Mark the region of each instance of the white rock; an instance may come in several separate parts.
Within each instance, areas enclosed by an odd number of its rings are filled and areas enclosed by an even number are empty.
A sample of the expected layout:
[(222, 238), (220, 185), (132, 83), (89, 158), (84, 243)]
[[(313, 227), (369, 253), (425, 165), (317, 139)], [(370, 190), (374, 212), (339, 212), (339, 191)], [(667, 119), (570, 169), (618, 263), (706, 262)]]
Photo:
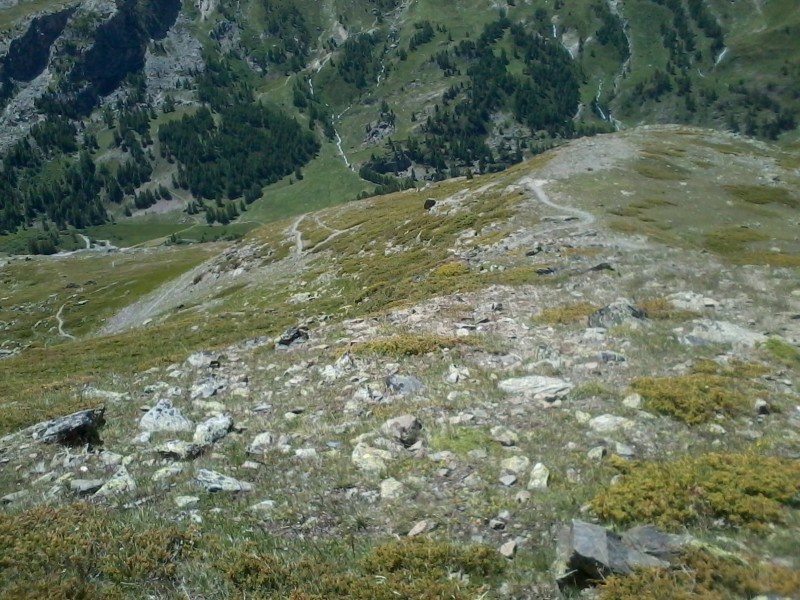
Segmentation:
[(253, 454), (263, 454), (269, 451), (274, 442), (274, 438), (271, 432), (265, 432), (258, 434), (248, 448), (248, 453)]
[(317, 452), (315, 448), (299, 448), (301, 449), (296, 449), (294, 453), (295, 457), (302, 459), (314, 459), (318, 457)]
[(540, 490), (548, 488), (548, 483), (550, 472), (548, 468), (542, 463), (540, 462), (535, 464), (531, 472), (528, 486), (528, 490)]
[(197, 505), (199, 502), (199, 498), (195, 496), (185, 496), (176, 496), (173, 500), (177, 507), (181, 509)]
[(530, 465), (530, 460), (524, 456), (517, 455), (505, 459), (501, 461), (501, 467), (503, 470), (518, 474), (522, 473), (528, 469)]
[(699, 319), (692, 322), (694, 327), (690, 333), (680, 339), (682, 343), (695, 346), (709, 344), (730, 344), (735, 347), (742, 347), (751, 348), (768, 340), (767, 336), (751, 331), (733, 323), (722, 321), (715, 321), (707, 319)]
[(605, 414), (592, 418), (589, 422), (589, 427), (594, 431), (598, 433), (612, 433), (621, 430), (626, 430), (632, 428), (635, 424), (635, 422), (629, 419), (609, 414)]
[(414, 525), (408, 533), (408, 537), (414, 537), (431, 531), (436, 528), (436, 523), (428, 520), (421, 520)]
[(265, 500), (251, 506), (249, 510), (256, 512), (268, 513), (274, 510), (275, 504), (274, 500)]
[(360, 443), (355, 446), (351, 456), (351, 460), (356, 467), (364, 471), (374, 473), (378, 473), (382, 471), (386, 468), (388, 462), (393, 458), (392, 453), (387, 450), (372, 447), (362, 443)]
[(120, 466), (115, 473), (93, 496), (101, 498), (134, 491), (137, 488), (135, 482), (127, 470), (125, 466)]
[(623, 405), (629, 408), (637, 410), (641, 408), (642, 404), (642, 399), (641, 394), (635, 393), (625, 397), (622, 402)]
[(514, 557), (517, 548), (517, 544), (513, 539), (501, 545), (499, 550), (500, 554), (506, 558), (510, 559)]
[(403, 483), (393, 478), (389, 478), (382, 481), (380, 485), (380, 495), (382, 499), (387, 500), (395, 499), (401, 496), (403, 488)]
[(147, 432), (153, 432), (162, 431), (171, 432), (190, 431), (193, 427), (191, 421), (184, 416), (177, 408), (173, 407), (172, 403), (166, 399), (162, 399), (153, 407), (144, 414), (140, 420), (139, 428)]
[(247, 492), (253, 489), (252, 484), (206, 469), (199, 469), (194, 479), (207, 491), (212, 492)]
[(181, 474), (184, 470), (184, 466), (179, 464), (174, 464), (157, 470), (151, 477), (152, 481), (156, 482), (161, 481), (175, 477)]
[(208, 446), (224, 438), (233, 427), (233, 421), (230, 415), (218, 415), (209, 418), (202, 422), (196, 427), (193, 438), (194, 443), (200, 446)]
[(499, 388), (507, 393), (521, 395), (535, 400), (552, 401), (565, 396), (572, 390), (573, 385), (567, 381), (557, 378), (534, 375), (503, 380), (498, 384)]

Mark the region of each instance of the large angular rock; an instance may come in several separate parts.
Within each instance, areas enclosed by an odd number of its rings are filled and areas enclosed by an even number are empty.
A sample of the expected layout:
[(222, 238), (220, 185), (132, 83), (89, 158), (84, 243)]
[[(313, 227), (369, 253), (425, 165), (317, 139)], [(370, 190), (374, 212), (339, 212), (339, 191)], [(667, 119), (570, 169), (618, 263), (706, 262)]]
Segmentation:
[(280, 336), (276, 342), (276, 349), (286, 350), (293, 345), (306, 342), (309, 338), (308, 328), (304, 327), (294, 327), (287, 330)]
[(194, 459), (201, 454), (203, 447), (199, 445), (181, 440), (171, 440), (158, 445), (154, 449), (160, 456), (172, 460), (185, 461)]
[(421, 422), (414, 415), (404, 415), (386, 421), (381, 428), (381, 432), (388, 437), (406, 447), (412, 446), (418, 439), (422, 426)]
[(162, 399), (153, 407), (144, 414), (140, 420), (139, 427), (144, 431), (154, 432), (158, 431), (171, 432), (191, 431), (193, 427), (192, 422), (188, 419), (166, 399)]
[(567, 395), (573, 388), (572, 384), (564, 380), (558, 378), (534, 375), (512, 378), (500, 381), (499, 386), (500, 389), (510, 394), (521, 395), (536, 400), (551, 402)]
[(372, 473), (379, 473), (385, 469), (388, 463), (393, 457), (392, 453), (387, 450), (372, 447), (362, 443), (360, 443), (355, 446), (351, 456), (351, 460), (356, 467), (364, 471)]
[(588, 423), (590, 428), (597, 433), (612, 433), (621, 430), (628, 430), (635, 426), (635, 422), (626, 418), (609, 414), (604, 414), (593, 418)]
[(200, 446), (208, 446), (224, 438), (233, 427), (233, 421), (230, 415), (216, 415), (202, 422), (196, 427), (193, 438), (194, 443)]
[(203, 469), (199, 469), (194, 479), (208, 492), (248, 492), (253, 490), (252, 484), (209, 470)]
[(611, 575), (630, 575), (636, 568), (657, 567), (667, 568), (670, 563), (627, 543), (621, 536), (598, 525), (577, 520), (573, 520), (571, 525), (563, 528), (559, 535), (557, 550), (557, 557), (554, 569), (559, 587), (569, 586), (586, 587), (592, 582), (597, 582)]
[(248, 453), (253, 454), (263, 454), (267, 452), (272, 448), (274, 441), (274, 437), (272, 433), (268, 432), (264, 432), (257, 435), (251, 443), (248, 449)]
[(644, 525), (633, 528), (622, 534), (622, 540), (625, 545), (660, 559), (670, 561), (676, 557), (684, 547), (692, 541), (691, 536), (685, 535), (668, 534), (659, 530), (654, 525)]
[(136, 490), (136, 484), (132, 477), (124, 466), (120, 466), (116, 472), (92, 497), (103, 498), (121, 494), (131, 492)]
[(608, 329), (615, 326), (619, 326), (627, 322), (641, 320), (646, 318), (646, 313), (623, 298), (618, 300), (596, 311), (589, 316), (587, 324), (591, 327)]
[(32, 429), (32, 437), (36, 440), (46, 443), (57, 443), (65, 445), (81, 445), (85, 443), (100, 444), (99, 429), (105, 424), (104, 417), (105, 407), (101, 407), (77, 412), (70, 415), (37, 424)]
[(723, 321), (717, 321), (706, 319), (693, 320), (693, 329), (686, 335), (680, 338), (681, 343), (692, 346), (699, 346), (713, 344), (729, 344), (735, 347), (744, 347), (751, 348), (768, 340), (767, 336), (754, 332), (732, 323)]
[(424, 385), (419, 379), (412, 375), (402, 375), (394, 374), (386, 378), (385, 382), (387, 387), (391, 392), (405, 395), (409, 395), (419, 393), (424, 389)]

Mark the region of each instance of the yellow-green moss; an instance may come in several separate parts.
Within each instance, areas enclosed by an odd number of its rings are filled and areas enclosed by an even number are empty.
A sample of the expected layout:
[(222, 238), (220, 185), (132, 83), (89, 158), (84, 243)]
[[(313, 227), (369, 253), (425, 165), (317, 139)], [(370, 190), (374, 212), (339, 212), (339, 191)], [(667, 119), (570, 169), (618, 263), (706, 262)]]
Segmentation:
[(710, 232), (705, 236), (704, 245), (707, 249), (713, 252), (724, 256), (741, 255), (746, 249), (748, 244), (767, 240), (768, 236), (758, 231), (752, 229), (736, 227), (729, 227)]
[(592, 508), (602, 519), (622, 524), (654, 522), (665, 528), (674, 530), (697, 524), (707, 524), (718, 518), (731, 525), (758, 528), (764, 524), (785, 522), (786, 507), (794, 502), (800, 490), (800, 462), (750, 453), (744, 454), (724, 454), (712, 453), (668, 462), (643, 461), (631, 462), (616, 460), (612, 462), (623, 474), (621, 479), (598, 494), (592, 501)]
[(733, 600), (741, 598), (750, 598), (764, 594), (773, 594), (784, 597), (795, 597), (800, 591), (800, 573), (768, 564), (760, 564), (755, 560), (740, 560), (730, 557), (722, 557), (700, 548), (694, 548), (687, 551), (672, 569), (643, 569), (630, 576), (613, 576), (603, 581), (599, 589), (599, 600)]
[(456, 277), (470, 273), (469, 267), (465, 263), (458, 261), (449, 261), (439, 266), (432, 272), (435, 277), (443, 278)]
[(657, 320), (670, 319), (688, 319), (697, 316), (696, 312), (675, 308), (669, 300), (663, 297), (652, 297), (638, 301), (636, 305), (645, 312), (648, 318)]
[(584, 320), (598, 309), (598, 307), (588, 302), (571, 304), (544, 310), (535, 318), (535, 322), (543, 324), (565, 324), (577, 322)]
[(759, 205), (772, 204), (782, 204), (791, 208), (800, 208), (800, 199), (794, 196), (785, 188), (770, 186), (744, 185), (727, 185), (723, 187), (728, 193), (740, 200), (745, 202)]
[[(0, 598), (19, 600), (27, 599), (118, 598), (142, 597), (149, 592), (156, 595), (171, 588), (176, 578), (179, 563), (191, 555), (197, 536), (191, 528), (154, 527), (141, 531), (132, 530), (110, 520), (106, 509), (84, 504), (74, 504), (62, 508), (40, 507), (18, 514), (0, 515), (0, 573)], [(128, 587), (134, 581), (139, 590), (134, 595)]]
[(756, 389), (754, 384), (748, 383), (747, 378), (758, 377), (767, 371), (761, 364), (736, 362), (726, 366), (722, 366), (713, 361), (703, 360), (695, 365), (691, 374), (672, 377), (646, 377), (633, 380), (631, 387), (643, 397), (648, 410), (673, 417), (688, 424), (696, 424), (705, 422), (719, 414), (734, 416), (748, 410), (750, 403), (748, 393)]
[(394, 357), (411, 356), (425, 354), (446, 348), (452, 348), (458, 345), (467, 343), (464, 338), (446, 336), (424, 335), (400, 335), (386, 338), (380, 338), (354, 344), (349, 350), (354, 354), (361, 355), (374, 354)]

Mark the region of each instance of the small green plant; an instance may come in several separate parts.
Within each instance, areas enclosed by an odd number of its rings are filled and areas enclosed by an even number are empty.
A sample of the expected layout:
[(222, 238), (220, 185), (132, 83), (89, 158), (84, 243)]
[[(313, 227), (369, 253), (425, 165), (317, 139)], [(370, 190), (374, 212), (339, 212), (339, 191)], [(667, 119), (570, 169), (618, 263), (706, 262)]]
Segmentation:
[(800, 464), (796, 461), (752, 453), (740, 454), (724, 454), (713, 453), (667, 462), (646, 461), (630, 462), (613, 459), (612, 464), (623, 474), (621, 479), (598, 494), (592, 501), (592, 508), (600, 518), (623, 525), (652, 522), (675, 531), (691, 525), (708, 524), (717, 518), (732, 526), (743, 526), (758, 529), (769, 523), (781, 523), (785, 521), (787, 507), (795, 503), (800, 489)]
[(789, 344), (777, 338), (771, 338), (765, 343), (765, 348), (772, 357), (789, 367), (796, 368), (800, 368), (800, 350)]

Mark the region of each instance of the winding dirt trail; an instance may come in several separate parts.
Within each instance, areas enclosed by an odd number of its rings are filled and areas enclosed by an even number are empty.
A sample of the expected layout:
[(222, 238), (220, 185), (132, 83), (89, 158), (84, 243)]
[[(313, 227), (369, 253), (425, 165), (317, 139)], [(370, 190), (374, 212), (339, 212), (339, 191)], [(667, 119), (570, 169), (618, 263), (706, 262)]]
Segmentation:
[(74, 336), (64, 331), (63, 327), (64, 323), (62, 316), (63, 311), (66, 306), (66, 303), (63, 303), (54, 317), (57, 319), (58, 325), (58, 332), (60, 336), (70, 339), (76, 339)]
[(539, 179), (534, 179), (530, 177), (525, 177), (519, 181), (525, 185), (533, 192), (540, 203), (545, 205), (558, 211), (577, 218), (577, 221), (572, 221), (556, 224), (538, 233), (547, 233), (563, 229), (578, 227), (585, 229), (597, 222), (595, 216), (589, 212), (572, 206), (567, 206), (558, 204), (552, 201), (545, 191), (544, 186), (549, 183), (549, 180)]
[(299, 229), (300, 223), (305, 219), (306, 215), (304, 214), (297, 218), (287, 232), (290, 235), (294, 238), (294, 243), (293, 256), (297, 258), (301, 257), (303, 253), (303, 245), (302, 234)]

